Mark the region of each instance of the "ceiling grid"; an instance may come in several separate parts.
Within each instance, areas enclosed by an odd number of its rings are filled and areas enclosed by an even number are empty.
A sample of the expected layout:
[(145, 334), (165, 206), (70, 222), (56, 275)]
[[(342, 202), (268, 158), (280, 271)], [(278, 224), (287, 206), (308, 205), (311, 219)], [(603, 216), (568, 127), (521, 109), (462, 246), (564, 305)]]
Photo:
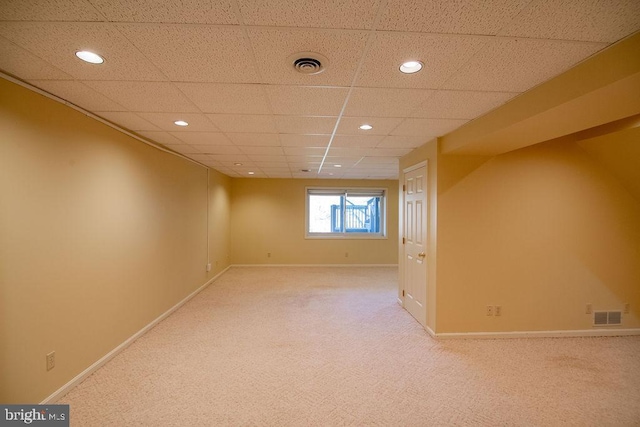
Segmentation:
[[(446, 135), (572, 67), (614, 43), (640, 30), (640, 3), (636, 0), (579, 0), (561, 3), (553, 0), (143, 0), (119, 3), (108, 0), (5, 0), (0, 3), (0, 71), (73, 104), (146, 139), (233, 177), (397, 179), (399, 158), (432, 139)], [(293, 69), (292, 54), (311, 51), (327, 58), (326, 68), (320, 74), (301, 74)], [(85, 64), (73, 55), (80, 50), (94, 51), (106, 59), (102, 65)], [(398, 68), (406, 60), (420, 60), (425, 66), (419, 73), (405, 75)], [(185, 127), (175, 126), (177, 119), (190, 123)], [(369, 124), (374, 128), (361, 131), (361, 124)]]

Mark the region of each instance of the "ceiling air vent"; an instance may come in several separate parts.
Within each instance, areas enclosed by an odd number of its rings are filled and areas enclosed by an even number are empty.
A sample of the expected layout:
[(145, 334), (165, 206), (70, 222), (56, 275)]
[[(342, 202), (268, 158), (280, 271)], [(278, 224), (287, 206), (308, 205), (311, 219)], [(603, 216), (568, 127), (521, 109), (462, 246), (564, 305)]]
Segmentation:
[(296, 71), (303, 74), (312, 75), (318, 74), (324, 71), (328, 64), (327, 58), (317, 53), (311, 52), (301, 52), (290, 56), (288, 60)]
[(594, 311), (594, 317), (593, 326), (605, 326), (622, 325), (622, 311)]

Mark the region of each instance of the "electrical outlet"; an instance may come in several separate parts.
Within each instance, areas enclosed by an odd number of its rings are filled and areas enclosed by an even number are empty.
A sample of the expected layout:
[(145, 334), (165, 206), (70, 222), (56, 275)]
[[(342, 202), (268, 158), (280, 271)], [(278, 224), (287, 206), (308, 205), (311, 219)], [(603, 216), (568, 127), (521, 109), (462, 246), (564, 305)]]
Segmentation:
[(625, 314), (629, 314), (630, 312), (630, 305), (629, 303), (625, 303), (624, 305), (623, 312)]
[(502, 308), (502, 307), (498, 305), (499, 306), (495, 306), (495, 311), (494, 309), (495, 315), (496, 316), (501, 316)]
[(349, 257), (349, 253), (347, 252), (345, 252), (345, 257)]
[(592, 314), (593, 311), (592, 304), (588, 303), (589, 304), (586, 304), (585, 314)]
[(268, 259), (269, 258), (271, 257), (271, 253), (269, 251), (267, 254)]
[(47, 372), (55, 367), (55, 351), (52, 351), (46, 355), (46, 366)]
[(209, 272), (211, 271), (212, 265), (211, 263), (208, 263), (206, 267), (206, 271)]
[(494, 307), (492, 306), (486, 306), (486, 315), (489, 316), (493, 316), (494, 314)]

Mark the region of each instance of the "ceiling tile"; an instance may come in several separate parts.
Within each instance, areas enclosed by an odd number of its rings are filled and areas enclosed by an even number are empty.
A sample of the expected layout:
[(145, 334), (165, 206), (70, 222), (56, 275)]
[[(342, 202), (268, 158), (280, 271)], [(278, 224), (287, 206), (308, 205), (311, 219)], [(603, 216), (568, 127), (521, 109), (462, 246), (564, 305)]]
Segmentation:
[[(487, 37), (476, 37), (452, 35), (411, 34), (395, 33), (377, 33), (361, 69), (357, 82), (357, 86), (373, 87), (438, 88), (452, 74), (465, 64), (487, 41)], [(421, 71), (414, 74), (405, 74), (399, 71), (400, 64), (412, 60), (418, 60), (424, 62), (424, 67)]]
[[(232, 170), (226, 167), (218, 166), (216, 166), (216, 170), (230, 177), (239, 177), (239, 174)], [(213, 163), (217, 165), (218, 165), (218, 162), (214, 161)]]
[(377, 146), (384, 136), (380, 135), (336, 135), (332, 142), (332, 147), (359, 147), (364, 148), (369, 147), (373, 147)]
[(207, 116), (218, 128), (224, 132), (232, 132), (269, 133), (278, 133), (272, 115), (256, 115), (224, 114), (208, 114)]
[(243, 154), (215, 154), (210, 157), (215, 160), (224, 164), (229, 167), (234, 168), (234, 163), (242, 163), (246, 165), (250, 162), (249, 158)]
[(398, 173), (390, 171), (368, 170), (353, 169), (355, 170), (346, 171), (344, 175), (343, 174), (343, 179), (359, 179), (392, 180), (398, 180)]
[(253, 154), (249, 153), (251, 154), (247, 154), (251, 161), (253, 161), (255, 164), (267, 162), (279, 163), (283, 163), (287, 161), (286, 157), (283, 155), (259, 155)]
[(426, 100), (423, 104), (410, 114), (411, 117), (422, 118), (472, 119), (477, 117), (505, 103), (519, 94), (515, 92), (493, 92), (461, 91), (437, 91), (434, 95)]
[(157, 131), (137, 131), (138, 134), (151, 140), (157, 142), (166, 146), (180, 145), (184, 145), (184, 142), (177, 138), (167, 132)]
[(199, 145), (234, 145), (223, 133), (211, 132), (171, 132), (171, 136), (172, 135), (185, 143), (196, 146)]
[(339, 115), (348, 92), (348, 88), (318, 87), (294, 86), (266, 86), (266, 92), (274, 113), (280, 115), (297, 115), (320, 116), (330, 115), (335, 116)]
[(246, 171), (239, 171), (239, 172), (242, 176), (243, 177), (249, 179), (263, 178), (267, 178), (269, 177), (258, 169), (250, 169), (252, 170), (247, 169)]
[[(216, 163), (221, 167), (233, 170), (239, 167), (256, 168), (258, 167), (245, 156), (243, 155), (226, 155), (228, 156), (220, 155), (212, 155), (212, 157), (216, 158), (221, 158), (221, 160), (215, 160)], [(237, 160), (241, 157), (241, 161)]]
[(399, 168), (399, 159), (396, 157), (378, 157), (366, 156), (359, 162), (358, 166), (361, 167), (392, 168)]
[(39, 79), (49, 79), (70, 80), (72, 77), (24, 49), (4, 38), (0, 36), (0, 70), (19, 77), (24, 80)]
[(131, 112), (97, 112), (96, 114), (107, 120), (133, 131), (158, 131), (162, 129), (150, 123), (136, 114)]
[(352, 0), (348, 1), (340, 0), (307, 1), (293, 0), (265, 0), (261, 1), (249, 0), (238, 0), (244, 23), (248, 25), (321, 28), (357, 29), (368, 29), (372, 26), (378, 7), (379, 0)]
[(169, 149), (187, 156), (191, 154), (202, 154), (202, 152), (196, 148), (186, 144), (163, 144), (163, 146)]
[(86, 84), (102, 94), (106, 94), (129, 110), (136, 112), (198, 112), (196, 107), (171, 83), (161, 82), (142, 82), (120, 81), (85, 81)]
[(122, 111), (126, 110), (123, 106), (101, 94), (84, 84), (77, 81), (38, 80), (31, 80), (31, 84), (87, 110), (92, 111)]
[(167, 24), (118, 24), (117, 28), (153, 63), (172, 81), (198, 82), (250, 83), (259, 81), (251, 58), (251, 51), (240, 28)]
[(376, 148), (367, 151), (367, 156), (376, 157), (394, 157), (398, 158), (403, 156), (407, 154), (412, 151), (412, 149), (406, 148)]
[(380, 143), (375, 147), (380, 148), (416, 148), (420, 146), (425, 144), (431, 138), (426, 138), (422, 136), (388, 136), (383, 138)]
[(394, 117), (399, 118), (404, 117), (413, 111), (430, 96), (433, 95), (433, 91), (422, 89), (373, 88), (355, 88), (351, 95), (345, 110), (345, 116), (374, 117)]
[(304, 135), (284, 134), (279, 135), (280, 140), (283, 147), (325, 147), (328, 145), (331, 135)]
[[(129, 3), (103, 0), (0, 0), (0, 69), (46, 90), (132, 132), (234, 177), (263, 177), (396, 179), (399, 158), (434, 137), (442, 135), (499, 106), (524, 91), (568, 69), (609, 44), (640, 29), (640, 2), (629, 0), (576, 0), (568, 3), (549, 0), (295, 0), (137, 0)], [(328, 57), (326, 71), (317, 75), (296, 74), (287, 58), (298, 51), (314, 51)], [(72, 54), (83, 47), (105, 55), (106, 63), (99, 67), (81, 62)], [(399, 63), (409, 58), (424, 61), (425, 70), (409, 77), (398, 72)], [(179, 118), (191, 124), (181, 129), (172, 123)], [(374, 128), (368, 132), (357, 128), (365, 122)]]
[(403, 136), (420, 136), (427, 140), (433, 137), (438, 137), (450, 132), (466, 123), (469, 120), (451, 119), (420, 119), (408, 118), (392, 132), (392, 135)]
[[(159, 72), (139, 51), (110, 24), (104, 23), (28, 22), (1, 22), (0, 30), (1, 35), (58, 68), (76, 78), (84, 80), (121, 80), (165, 81), (166, 77)], [(74, 53), (80, 50), (89, 50), (105, 57), (105, 62), (99, 65), (89, 64), (77, 58)]]
[(335, 157), (356, 157), (360, 158), (365, 156), (370, 153), (374, 150), (373, 148), (355, 147), (334, 147), (332, 146), (329, 151), (329, 155)]
[(214, 154), (219, 155), (217, 154), (232, 155), (239, 155), (244, 154), (237, 146), (233, 145), (213, 145), (210, 144), (206, 145), (193, 145), (193, 147), (202, 153), (210, 154)]
[(246, 161), (246, 162), (239, 164), (238, 163), (240, 162), (234, 162), (231, 167), (233, 170), (241, 174), (245, 174), (245, 175), (250, 171), (254, 171), (258, 170), (258, 168), (254, 163), (250, 161)]
[(574, 42), (526, 39), (497, 38), (489, 43), (461, 70), (441, 87), (445, 89), (492, 91), (522, 92), (565, 71), (592, 54), (606, 46), (598, 43)]
[(202, 163), (203, 162), (211, 161), (212, 159), (210, 155), (206, 154), (189, 154), (188, 157), (194, 160)]
[[(377, 135), (386, 135), (401, 123), (402, 119), (400, 118), (387, 118), (373, 117), (369, 118), (363, 117), (342, 117), (337, 133), (343, 135), (360, 135), (364, 136)], [(369, 130), (365, 130), (359, 129), (359, 126), (365, 124), (371, 125), (373, 128)]]
[[(138, 115), (157, 126), (162, 130), (173, 132), (221, 132), (204, 114), (192, 113), (148, 113), (140, 112)], [(182, 120), (187, 122), (189, 126), (177, 126), (174, 122), (178, 120)]]
[(280, 146), (280, 142), (277, 134), (255, 133), (228, 133), (227, 135), (233, 142), (235, 144), (239, 146)]
[[(248, 30), (249, 35), (260, 71), (260, 75), (265, 83), (279, 84), (350, 86), (368, 36), (367, 32), (327, 30), (293, 29), (253, 28)], [(303, 74), (296, 71), (291, 60), (290, 56), (300, 52), (313, 52), (321, 54), (328, 59), (325, 70), (318, 74)]]
[(203, 113), (253, 114), (270, 114), (269, 104), (261, 86), (250, 84), (223, 84), (201, 83), (174, 83)]
[(283, 147), (284, 151), (287, 156), (323, 156), (326, 151), (326, 147)]
[(279, 132), (287, 134), (331, 134), (333, 131), (338, 117), (321, 117), (299, 116), (274, 116), (276, 125)]
[(216, 161), (210, 158), (210, 159), (204, 162), (201, 162), (205, 165), (221, 173), (225, 173), (219, 170), (220, 166), (219, 162)]
[(390, 167), (399, 165), (399, 159), (396, 157), (385, 157), (381, 156), (377, 157), (371, 156), (365, 156), (359, 164), (364, 167), (368, 165), (371, 167)]
[(190, 23), (238, 25), (233, 6), (232, 0), (186, 0), (174, 1), (140, 0), (133, 2), (122, 2), (110, 0), (90, 0), (93, 4), (109, 21), (143, 23), (141, 22), (156, 23)]
[(102, 21), (103, 18), (97, 10), (84, 0), (49, 0), (45, 1), (39, 0), (3, 0), (0, 3), (0, 21)]
[(284, 152), (282, 147), (276, 146), (278, 147), (270, 146), (240, 146), (239, 148), (243, 153), (248, 155), (265, 156), (284, 156)]
[(292, 171), (298, 169), (317, 169), (321, 163), (323, 156), (287, 156)]
[(640, 29), (640, 2), (636, 0), (614, 0), (610, 1), (594, 0), (576, 0), (568, 1), (546, 0), (535, 0), (515, 19), (507, 26), (499, 32), (499, 35), (515, 36), (531, 38), (592, 41), (597, 42), (615, 42), (628, 35)]
[[(328, 167), (337, 169), (341, 167), (348, 168), (353, 166), (360, 161), (362, 157), (360, 156), (344, 157), (346, 156), (327, 156), (323, 165), (323, 168)], [(341, 166), (334, 166), (339, 165)]]
[(485, 0), (481, 1), (473, 0), (388, 0), (386, 9), (382, 15), (377, 29), (383, 30), (402, 31), (415, 31), (429, 33), (468, 34), (479, 34), (494, 35), (517, 15), (530, 0)]
[(258, 161), (253, 163), (262, 170), (266, 172), (266, 171), (281, 172), (290, 171), (289, 165), (287, 161), (271, 162), (264, 162)]
[(290, 172), (280, 171), (263, 171), (266, 175), (268, 178), (277, 179), (287, 179), (292, 178), (292, 174)]
[[(270, 163), (275, 166), (269, 166), (269, 163), (266, 163), (262, 165), (258, 164), (257, 167), (259, 167), (263, 172), (268, 173), (290, 173), (290, 168), (289, 168), (287, 164), (285, 163)], [(282, 165), (282, 164), (287, 165), (287, 166), (276, 166), (278, 165)]]
[(320, 178), (316, 173), (315, 169), (309, 168), (312, 169), (308, 172), (302, 172), (298, 170), (292, 172), (291, 174), (294, 179), (315, 179)]

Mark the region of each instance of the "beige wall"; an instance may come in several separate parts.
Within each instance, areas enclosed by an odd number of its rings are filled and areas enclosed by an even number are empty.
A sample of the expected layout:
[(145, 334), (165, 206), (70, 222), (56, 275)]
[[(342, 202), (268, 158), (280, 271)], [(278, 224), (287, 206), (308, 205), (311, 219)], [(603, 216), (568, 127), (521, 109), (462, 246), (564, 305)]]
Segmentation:
[(208, 277), (211, 278), (218, 274), (230, 265), (230, 244), (231, 240), (230, 229), (231, 184), (231, 178), (214, 170), (209, 170), (209, 261), (212, 267)]
[[(397, 264), (398, 184), (397, 180), (316, 180), (294, 179), (232, 179), (231, 225), (231, 264)], [(364, 239), (305, 239), (305, 190), (306, 186), (371, 187), (387, 189), (387, 224), (388, 238), (378, 240)]]
[[(640, 119), (640, 77), (640, 34), (629, 38), (592, 57), (560, 76), (539, 86), (434, 142), (429, 142), (401, 159), (401, 169), (427, 159), (430, 169), (430, 233), (437, 241), (430, 240), (429, 264), (427, 326), (438, 334), (478, 332), (593, 330), (592, 316), (585, 313), (587, 304), (592, 304), (594, 310), (620, 310), (628, 303), (632, 312), (624, 315), (622, 329), (640, 328), (640, 149), (638, 144)], [(486, 315), (486, 305), (502, 305), (503, 314), (499, 317)]]
[[(631, 305), (632, 313), (623, 318), (623, 328), (640, 328), (638, 313), (640, 301), (640, 201), (613, 175), (574, 143), (547, 142), (491, 158), (460, 156), (442, 156), (439, 163), (438, 178), (448, 183), (438, 196), (438, 295), (437, 332), (580, 330), (592, 329), (592, 316), (585, 314), (586, 303), (593, 304), (593, 310), (621, 310), (626, 302)], [(485, 311), (486, 305), (502, 305), (502, 317), (487, 317)]]
[[(207, 169), (150, 147), (52, 100), (0, 79), (0, 242), (0, 402), (39, 402), (95, 362), (207, 281)], [(212, 219), (211, 232), (214, 240), (220, 236), (220, 244), (212, 241), (210, 251), (220, 261), (216, 272), (226, 265), (224, 224)], [(229, 181), (213, 173), (210, 184), (212, 205), (228, 199)], [(56, 351), (56, 368), (47, 372), (45, 368), (45, 354)], [(218, 215), (217, 206), (212, 206), (212, 215)]]

